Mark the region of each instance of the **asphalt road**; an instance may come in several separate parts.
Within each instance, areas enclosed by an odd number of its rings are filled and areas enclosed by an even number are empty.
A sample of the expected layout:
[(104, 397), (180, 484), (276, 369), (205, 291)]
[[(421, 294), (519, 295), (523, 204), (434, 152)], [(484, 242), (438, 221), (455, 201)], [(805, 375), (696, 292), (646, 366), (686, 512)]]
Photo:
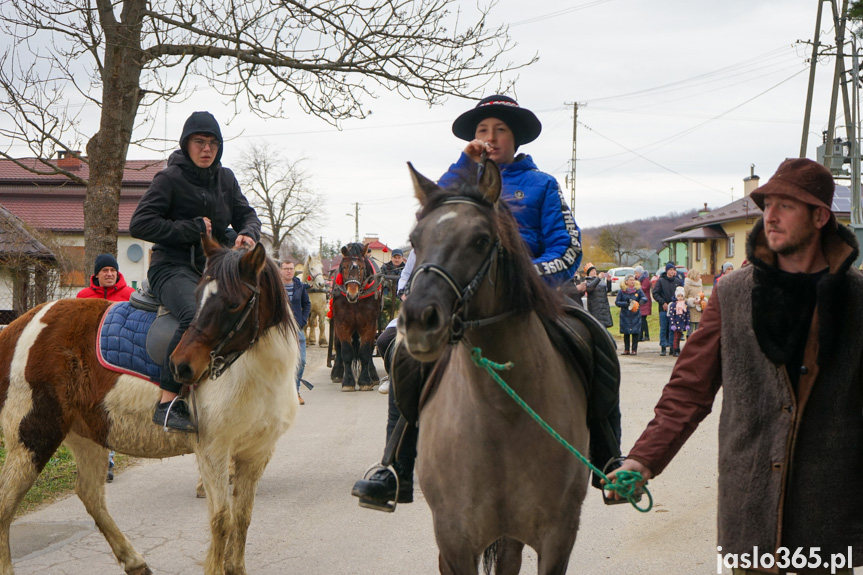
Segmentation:
[[(302, 392), (307, 404), (301, 408), (295, 426), (281, 439), (273, 459), (260, 482), (248, 540), (247, 570), (254, 575), (411, 574), (437, 574), (437, 556), (429, 510), (420, 492), (413, 504), (399, 506), (395, 513), (388, 514), (359, 508), (350, 493), (351, 484), (380, 456), (384, 439), (386, 397), (376, 392), (346, 394), (329, 381), (323, 350), (311, 347), (306, 375), (316, 389)], [(656, 506), (650, 513), (640, 513), (625, 505), (605, 507), (597, 490), (591, 489), (583, 509), (580, 533), (570, 562), (570, 573), (606, 574), (637, 573), (642, 575), (716, 573), (716, 416), (710, 415), (664, 474), (650, 483)], [(145, 461), (121, 473), (107, 488), (108, 505), (115, 519), (156, 574), (199, 575), (209, 539), (206, 502), (195, 497), (196, 468), (193, 455), (165, 460)], [(12, 526), (12, 552), (17, 575), (122, 574), (108, 546), (76, 497), (71, 496), (18, 519)], [(659, 356), (656, 342), (644, 342), (637, 357), (621, 357), (625, 451), (634, 441), (652, 415), (652, 408), (669, 374), (675, 358)], [(536, 573), (535, 554), (528, 549), (521, 573)]]

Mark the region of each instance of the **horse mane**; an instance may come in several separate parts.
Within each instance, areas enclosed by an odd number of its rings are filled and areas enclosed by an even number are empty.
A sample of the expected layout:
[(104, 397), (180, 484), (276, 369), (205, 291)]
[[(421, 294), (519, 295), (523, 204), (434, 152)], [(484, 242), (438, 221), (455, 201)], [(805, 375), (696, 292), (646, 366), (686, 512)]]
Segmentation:
[[(261, 318), (264, 329), (276, 326), (283, 334), (287, 334), (293, 330), (292, 316), (288, 308), (287, 298), (276, 263), (268, 255), (259, 277), (259, 287), (261, 294), (272, 294), (273, 301), (271, 305), (270, 316)], [(248, 250), (235, 250), (225, 248), (210, 256), (207, 260), (205, 274), (218, 282), (219, 288), (223, 289), (227, 298), (233, 301), (240, 301), (244, 299), (243, 286), (239, 271), (240, 261)]]
[(509, 308), (518, 313), (533, 311), (541, 317), (550, 318), (558, 316), (562, 313), (562, 299), (559, 293), (548, 286), (534, 269), (528, 249), (519, 232), (517, 223), (505, 201), (499, 200), (496, 204), (492, 204), (475, 183), (476, 176), (465, 174), (458, 183), (446, 188), (438, 188), (428, 194), (419, 215), (420, 221), (450, 198), (463, 197), (473, 200), (492, 222), (501, 243), (498, 258), (498, 276), (497, 281), (503, 291), (502, 296), (509, 304)]

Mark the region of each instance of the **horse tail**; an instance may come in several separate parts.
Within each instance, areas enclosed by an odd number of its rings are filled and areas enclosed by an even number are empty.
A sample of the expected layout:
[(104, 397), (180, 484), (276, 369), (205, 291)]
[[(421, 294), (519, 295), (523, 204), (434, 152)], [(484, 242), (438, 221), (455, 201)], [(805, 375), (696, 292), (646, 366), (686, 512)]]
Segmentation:
[(491, 575), (494, 573), (498, 558), (498, 554), (504, 541), (503, 537), (494, 542), (483, 552), (482, 559), (482, 564), (484, 575)]

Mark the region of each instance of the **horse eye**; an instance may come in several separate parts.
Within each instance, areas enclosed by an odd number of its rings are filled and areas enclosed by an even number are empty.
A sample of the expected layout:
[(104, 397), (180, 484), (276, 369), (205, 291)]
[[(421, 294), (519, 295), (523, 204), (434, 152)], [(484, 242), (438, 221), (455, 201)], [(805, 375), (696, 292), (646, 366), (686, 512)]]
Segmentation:
[(490, 241), (488, 237), (484, 236), (478, 238), (475, 242), (478, 248), (484, 248), (488, 246)]
[(242, 308), (242, 304), (230, 304), (232, 305), (228, 305), (226, 309), (230, 313), (234, 313), (238, 312)]

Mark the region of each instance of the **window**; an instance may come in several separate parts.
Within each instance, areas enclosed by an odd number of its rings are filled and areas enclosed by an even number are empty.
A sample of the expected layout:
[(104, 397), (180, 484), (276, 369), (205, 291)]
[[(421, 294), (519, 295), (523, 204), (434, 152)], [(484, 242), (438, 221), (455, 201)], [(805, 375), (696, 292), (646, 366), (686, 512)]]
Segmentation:
[(734, 251), (735, 243), (734, 245), (735, 235), (729, 235), (726, 242), (726, 257), (730, 258), (734, 256)]
[(700, 261), (702, 258), (702, 242), (695, 242), (695, 261)]

